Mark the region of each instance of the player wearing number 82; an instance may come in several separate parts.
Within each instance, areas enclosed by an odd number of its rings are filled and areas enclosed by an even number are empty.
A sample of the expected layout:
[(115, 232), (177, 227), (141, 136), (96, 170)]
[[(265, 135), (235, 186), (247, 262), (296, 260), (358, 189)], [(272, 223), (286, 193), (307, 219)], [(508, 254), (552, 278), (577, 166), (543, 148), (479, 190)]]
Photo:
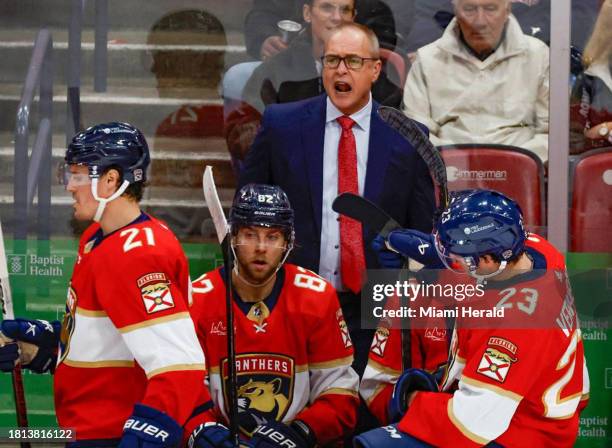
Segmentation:
[[(354, 351), (333, 285), (312, 272), (285, 262), (293, 246), (294, 236), (293, 211), (285, 193), (277, 186), (248, 184), (237, 192), (230, 212), (231, 244), (236, 260), (232, 276), (232, 296), (235, 320), (238, 420), (241, 436), (257, 447), (295, 446), (302, 448), (325, 445), (340, 440), (352, 432), (356, 421), (358, 377), (351, 367)], [(227, 333), (225, 313), (226, 288), (223, 267), (203, 275), (193, 282), (193, 303), (191, 311), (199, 339), (206, 356), (210, 390), (215, 406), (194, 417), (186, 429), (202, 424), (192, 432), (194, 445), (200, 448), (232, 446), (226, 441), (230, 433), (219, 424), (227, 422)]]

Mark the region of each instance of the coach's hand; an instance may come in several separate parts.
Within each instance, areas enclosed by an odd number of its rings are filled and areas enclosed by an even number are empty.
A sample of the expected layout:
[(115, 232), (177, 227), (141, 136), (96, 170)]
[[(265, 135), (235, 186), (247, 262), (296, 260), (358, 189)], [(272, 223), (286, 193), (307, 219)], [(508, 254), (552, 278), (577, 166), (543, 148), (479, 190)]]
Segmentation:
[(179, 424), (172, 418), (166, 414), (154, 408), (141, 404), (135, 404), (133, 414), (127, 419), (123, 429), (123, 434), (118, 448), (169, 448), (178, 447), (181, 440), (183, 431)]
[(391, 399), (388, 405), (388, 410), (389, 418), (391, 423), (397, 423), (408, 409), (410, 396), (414, 391), (425, 391), (438, 392), (438, 385), (433, 375), (424, 370), (416, 368), (409, 368), (404, 371), (398, 379), (394, 387)]
[(18, 341), (20, 352), (20, 361), (23, 367), (27, 368), (37, 373), (53, 372), (55, 368), (56, 363), (61, 325), (59, 321), (54, 321), (50, 322), (43, 320), (37, 320), (17, 318), (4, 320), (0, 325), (0, 329), (5, 336)]
[(295, 421), (289, 425), (284, 424), (280, 422), (268, 422), (257, 427), (250, 441), (251, 446), (255, 448), (282, 448), (286, 447), (309, 448), (316, 446), (316, 439), (313, 432), (306, 424), (301, 421)]

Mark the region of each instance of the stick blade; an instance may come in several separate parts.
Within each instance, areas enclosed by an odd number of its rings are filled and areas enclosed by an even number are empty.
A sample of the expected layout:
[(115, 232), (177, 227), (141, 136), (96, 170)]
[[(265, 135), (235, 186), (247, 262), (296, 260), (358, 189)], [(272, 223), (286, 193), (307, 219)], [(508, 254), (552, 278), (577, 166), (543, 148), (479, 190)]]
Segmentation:
[(378, 206), (367, 199), (361, 196), (351, 193), (345, 192), (336, 197), (332, 204), (332, 209), (336, 212), (358, 221), (376, 233), (386, 237), (391, 230), (402, 228), (394, 219)]
[(214, 180), (211, 166), (206, 166), (203, 176), (202, 184), (203, 188), (204, 197), (212, 218), (218, 238), (219, 243), (223, 243), (229, 233), (229, 228), (225, 216), (217, 191)]

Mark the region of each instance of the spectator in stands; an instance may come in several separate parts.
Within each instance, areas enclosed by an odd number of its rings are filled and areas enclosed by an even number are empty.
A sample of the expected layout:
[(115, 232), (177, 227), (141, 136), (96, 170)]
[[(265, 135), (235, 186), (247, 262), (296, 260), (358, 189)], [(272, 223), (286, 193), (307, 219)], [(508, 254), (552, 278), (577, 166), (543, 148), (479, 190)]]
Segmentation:
[[(283, 42), (278, 32), (277, 23), (282, 20), (287, 19), (299, 22), (303, 22), (303, 5), (310, 2), (303, 0), (254, 0), (253, 8), (248, 14), (245, 20), (245, 40), (248, 54), (253, 58), (265, 60), (287, 48), (287, 43)], [(393, 49), (397, 46), (401, 47), (406, 35), (410, 34), (414, 12), (413, 0), (357, 0), (355, 21), (365, 25), (372, 29), (378, 37), (381, 47)]]
[(571, 110), (571, 153), (580, 153), (586, 150), (599, 147), (612, 146), (612, 4), (612, 0), (605, 0), (603, 4), (590, 39), (584, 51), (583, 60), (585, 70), (577, 79), (572, 93)]
[[(454, 13), (451, 0), (414, 0), (414, 17), (410, 35), (406, 35), (407, 51), (412, 54), (419, 48), (440, 38), (444, 30), (453, 17)], [(550, 40), (550, 12), (551, 4), (550, 0), (512, 0), (512, 13), (518, 21), (524, 33), (531, 36), (536, 37), (548, 44)], [(581, 51), (584, 47), (596, 16), (600, 0), (573, 0), (571, 17), (572, 23), (572, 46)]]
[(511, 12), (511, 0), (453, 0), (455, 16), (440, 39), (418, 50), (416, 60), (409, 73), (405, 88), (404, 99), (405, 114), (430, 128), (430, 138), (435, 145), (458, 143), (488, 143), (514, 145), (533, 151), (543, 160), (547, 160), (549, 75), (549, 48), (538, 39), (525, 35)]
[[(287, 49), (269, 58), (256, 68), (246, 85), (243, 94), (243, 104), (226, 118), (226, 131), (228, 146), (234, 158), (243, 159), (254, 138), (264, 109), (268, 104), (292, 102), (320, 95), (324, 90), (321, 76), (322, 66), (320, 59), (323, 55), (325, 42), (334, 29), (344, 22), (352, 22), (355, 16), (354, 0), (307, 0), (303, 6), (303, 18), (306, 26), (301, 34), (293, 40)], [(402, 89), (391, 82), (383, 71), (372, 87), (373, 98), (381, 104), (399, 107), (402, 99)], [(386, 5), (380, 4), (381, 8), (389, 9)]]

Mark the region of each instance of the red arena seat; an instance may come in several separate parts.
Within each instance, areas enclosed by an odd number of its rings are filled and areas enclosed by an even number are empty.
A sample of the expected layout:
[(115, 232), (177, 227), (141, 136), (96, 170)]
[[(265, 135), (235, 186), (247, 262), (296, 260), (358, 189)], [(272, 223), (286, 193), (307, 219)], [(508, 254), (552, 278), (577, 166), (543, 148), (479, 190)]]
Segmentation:
[(612, 252), (612, 239), (609, 234), (612, 224), (612, 148), (605, 148), (587, 152), (581, 155), (576, 162), (573, 173), (572, 192), (572, 200), (570, 214), (570, 252)]
[(477, 188), (483, 188), (496, 190), (516, 200), (521, 207), (527, 226), (534, 231), (545, 224), (544, 179), (543, 165), (539, 158), (531, 152), (524, 149), (512, 146), (489, 144), (459, 144), (439, 146), (441, 153), (447, 167), (448, 185), (450, 191)]

